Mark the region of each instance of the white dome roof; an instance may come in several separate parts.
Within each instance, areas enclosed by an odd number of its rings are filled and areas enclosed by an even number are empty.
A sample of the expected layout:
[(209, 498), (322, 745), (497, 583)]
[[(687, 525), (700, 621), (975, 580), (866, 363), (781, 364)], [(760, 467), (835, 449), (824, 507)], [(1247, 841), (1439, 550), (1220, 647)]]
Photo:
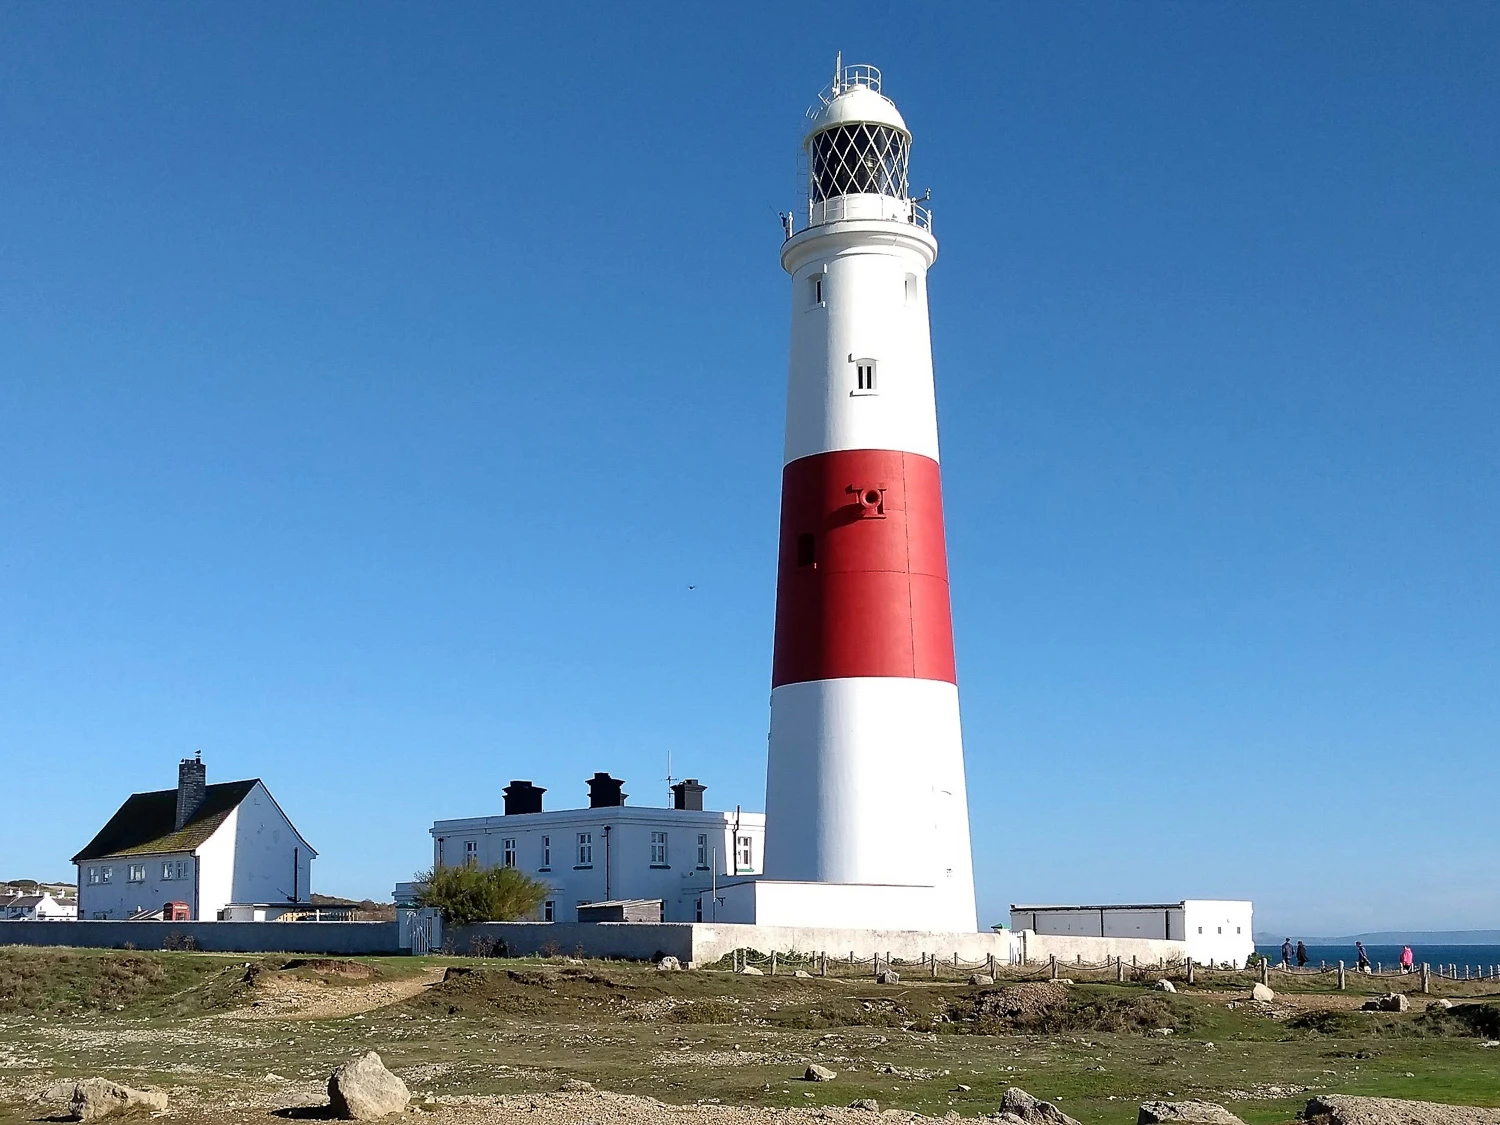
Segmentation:
[(910, 136), (903, 118), (892, 101), (865, 85), (849, 86), (817, 110), (813, 115), (803, 140), (829, 127), (847, 123), (870, 123), (891, 126)]

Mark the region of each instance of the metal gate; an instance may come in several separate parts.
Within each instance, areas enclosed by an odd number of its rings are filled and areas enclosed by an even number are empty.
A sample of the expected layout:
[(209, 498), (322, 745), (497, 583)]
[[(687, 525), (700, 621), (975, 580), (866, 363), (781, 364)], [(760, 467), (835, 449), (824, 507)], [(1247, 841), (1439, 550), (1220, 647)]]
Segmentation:
[(433, 943), (433, 918), (419, 913), (411, 915), (410, 924), (411, 954), (420, 956), (430, 954)]

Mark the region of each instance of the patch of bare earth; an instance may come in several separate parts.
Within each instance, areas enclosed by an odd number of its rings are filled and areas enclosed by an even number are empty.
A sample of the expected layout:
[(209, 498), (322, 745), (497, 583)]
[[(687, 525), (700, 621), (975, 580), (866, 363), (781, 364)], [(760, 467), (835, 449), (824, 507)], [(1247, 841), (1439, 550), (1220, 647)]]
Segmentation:
[(235, 1020), (283, 1019), (311, 1020), (341, 1018), (364, 1013), (409, 999), (442, 979), (442, 967), (428, 969), (419, 975), (395, 980), (371, 979), (357, 974), (297, 965), (293, 968), (307, 967), (354, 982), (328, 986), (315, 978), (288, 971), (261, 972), (250, 980), (254, 998), (248, 1005), (211, 1018)]

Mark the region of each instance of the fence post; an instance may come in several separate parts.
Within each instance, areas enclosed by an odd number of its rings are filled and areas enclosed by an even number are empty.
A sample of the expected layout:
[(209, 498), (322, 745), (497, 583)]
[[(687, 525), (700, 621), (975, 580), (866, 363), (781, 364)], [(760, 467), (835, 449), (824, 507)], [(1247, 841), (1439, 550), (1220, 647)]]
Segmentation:
[(996, 962), (994, 953), (992, 951), (987, 958), (987, 973), (993, 981), (996, 977)]
[(1049, 967), (1050, 979), (1055, 981), (1058, 977), (1057, 959), (1055, 954), (1049, 954)]
[(1138, 970), (1138, 956), (1133, 954), (1132, 959), (1132, 971), (1133, 973)]
[(827, 955), (826, 951), (821, 951), (819, 959), (819, 976), (827, 976)]
[(1189, 986), (1195, 984), (1195, 975), (1194, 960), (1189, 956), (1186, 960), (1186, 982)]
[(932, 979), (936, 979), (938, 975), (938, 959), (934, 953), (930, 960), (930, 975)]
[(1123, 956), (1116, 956), (1116, 969), (1117, 983), (1124, 983), (1125, 979), (1125, 972), (1123, 964)]
[(1430, 964), (1423, 962), (1420, 970), (1421, 980), (1421, 992), (1427, 995), (1430, 991)]
[(1263, 958), (1261, 964), (1261, 984), (1269, 985), (1269, 958)]
[(770, 955), (770, 975), (776, 975), (778, 957), (777, 952), (773, 950)]
[(1346, 978), (1345, 961), (1339, 960), (1337, 967), (1337, 986), (1340, 991), (1346, 990)]

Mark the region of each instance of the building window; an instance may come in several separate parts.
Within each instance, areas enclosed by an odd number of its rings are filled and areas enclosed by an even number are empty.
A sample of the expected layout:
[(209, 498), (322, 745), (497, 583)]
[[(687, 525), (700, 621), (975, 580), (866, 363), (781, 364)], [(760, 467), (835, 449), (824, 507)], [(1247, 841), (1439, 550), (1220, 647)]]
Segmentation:
[(588, 867), (592, 865), (592, 835), (588, 832), (579, 832), (577, 836), (577, 866)]
[(652, 866), (667, 866), (667, 832), (651, 832), (651, 843), (650, 862)]
[(861, 359), (856, 361), (856, 368), (857, 392), (870, 393), (876, 391), (876, 361), (872, 359)]
[(163, 863), (162, 879), (166, 881), (188, 879), (188, 863), (184, 861), (167, 861)]
[(1236, 927), (1236, 934), (1239, 935), (1241, 934), (1241, 927)]
[(543, 907), (543, 921), (549, 923), (555, 921), (555, 901), (549, 899), (544, 902)]
[(171, 881), (174, 877), (174, 865), (170, 860), (163, 863), (161, 878), (165, 881)]
[(811, 533), (804, 533), (798, 535), (797, 548), (797, 567), (806, 567), (816, 565), (816, 536)]
[(541, 839), (541, 870), (550, 870), (551, 863), (550, 844), (550, 836), (544, 835)]
[(99, 883), (99, 869), (96, 867), (89, 867), (87, 870), (87, 881), (90, 886)]
[(512, 868), (517, 866), (517, 851), (515, 838), (504, 838), (502, 844), (503, 866)]
[(112, 882), (113, 868), (109, 866), (104, 866), (100, 868), (100, 882), (106, 884)]
[(439, 868), (443, 867), (445, 862), (444, 851), (445, 839), (440, 837), (436, 841), (436, 859), (435, 866)]
[(904, 289), (904, 297), (905, 301), (908, 305), (917, 303), (919, 290), (917, 274), (908, 274), (905, 276)]
[(695, 900), (695, 921), (700, 923), (704, 920), (703, 915), (703, 905), (701, 897)]
[(740, 836), (737, 840), (737, 851), (736, 856), (737, 866), (741, 871), (751, 869), (753, 865), (753, 856), (752, 839), (748, 836)]
[(707, 834), (698, 834), (697, 839), (697, 857), (696, 864), (697, 868), (705, 870), (709, 867), (709, 838)]
[(1218, 927), (1217, 930), (1218, 935), (1222, 935), (1223, 929), (1222, 931), (1222, 927)]
[(1200, 936), (1203, 932), (1203, 929), (1200, 925), (1197, 929), (1197, 932)]
[(469, 867), (475, 867), (478, 863), (478, 842), (474, 840), (466, 840), (464, 843), (465, 854), (464, 861), (464, 866)]
[(811, 280), (811, 299), (814, 306), (822, 305), (824, 301), (824, 277), (822, 273), (814, 275)]
[(145, 872), (145, 864), (130, 864), (128, 872), (128, 882), (135, 883), (144, 883), (146, 877)]

